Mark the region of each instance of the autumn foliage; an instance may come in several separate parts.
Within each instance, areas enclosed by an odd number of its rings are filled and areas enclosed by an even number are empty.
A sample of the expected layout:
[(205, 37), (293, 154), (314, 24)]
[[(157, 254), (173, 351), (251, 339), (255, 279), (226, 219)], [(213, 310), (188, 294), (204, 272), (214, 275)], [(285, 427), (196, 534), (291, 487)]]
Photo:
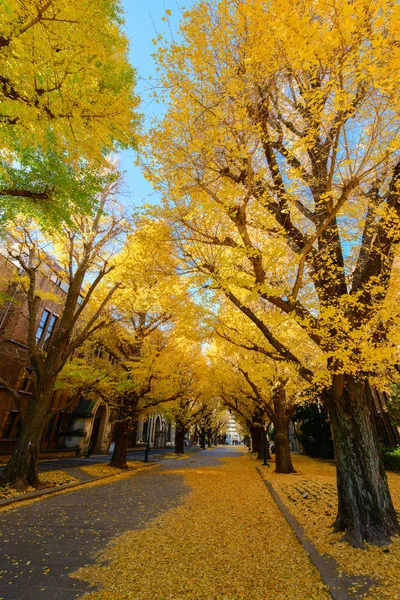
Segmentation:
[[(169, 108), (165, 119), (149, 134), (148, 177), (164, 196), (165, 210), (184, 268), (197, 273), (198, 284), (213, 287), (257, 327), (273, 351), (297, 367), (300, 376), (319, 388), (329, 411), (334, 436), (338, 472), (339, 508), (336, 524), (356, 546), (367, 540), (385, 544), (398, 527), (379, 454), (369, 389), (371, 379), (384, 385), (397, 360), (398, 289), (394, 261), (399, 240), (399, 139), (395, 116), (398, 105), (399, 59), (398, 29), (399, 7), (390, 1), (360, 2), (277, 2), (202, 2), (186, 13), (181, 29), (181, 42), (161, 45), (157, 57)], [(305, 361), (297, 340), (306, 340), (320, 359), (312, 369)], [(280, 330), (290, 327), (292, 339)]]

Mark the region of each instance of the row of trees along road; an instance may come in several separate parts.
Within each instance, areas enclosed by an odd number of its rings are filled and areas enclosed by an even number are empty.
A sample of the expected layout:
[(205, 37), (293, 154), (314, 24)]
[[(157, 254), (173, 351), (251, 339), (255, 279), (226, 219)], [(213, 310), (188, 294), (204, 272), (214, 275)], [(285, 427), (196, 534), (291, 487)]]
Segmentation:
[[(1, 481), (13, 483), (20, 487), (38, 484), (37, 465), (42, 437), (50, 414), (56, 382), (63, 368), (73, 354), (83, 343), (112, 322), (110, 302), (122, 281), (116, 273), (121, 261), (117, 249), (128, 229), (128, 222), (113, 199), (118, 183), (114, 181), (106, 187), (93, 216), (71, 216), (71, 225), (61, 225), (58, 229), (44, 233), (33, 220), (22, 219), (7, 227), (3, 240), (5, 254), (20, 268), (15, 280), (18, 292), (18, 301), (27, 302), (27, 354), (24, 358), (32, 368), (32, 398), (24, 415), (20, 394), (10, 381), (1, 379), (1, 384), (12, 394), (22, 419), (22, 428), (13, 454), (1, 476)], [(42, 300), (53, 300), (60, 306), (56, 329), (45, 344), (41, 337), (36, 335), (41, 304)], [(66, 292), (62, 297), (51, 290), (43, 289), (39, 286), (40, 276), (49, 276), (55, 273), (66, 285)]]
[[(299, 407), (309, 402), (315, 395), (317, 388), (310, 384), (311, 377), (309, 367), (318, 368), (318, 359), (322, 365), (322, 357), (316, 353), (306, 336), (297, 337), (297, 341), (301, 343), (297, 352), (303, 363), (308, 365), (307, 369), (296, 363), (294, 356), (287, 352), (283, 355), (275, 351), (258, 326), (225, 300), (220, 303), (219, 310), (213, 321), (214, 345), (211, 358), (216, 370), (216, 383), (227, 406), (246, 421), (246, 426), (252, 436), (253, 446), (262, 458), (262, 439), (266, 434), (265, 428), (273, 423), (276, 446), (276, 470), (280, 473), (295, 472), (290, 458), (289, 435), (288, 430), (290, 421)], [(295, 333), (292, 326), (274, 308), (267, 308), (268, 322), (274, 333), (287, 345)], [(252, 305), (253, 314), (262, 326), (266, 313), (265, 305)]]
[[(170, 276), (185, 275), (189, 291), (204, 289), (204, 303), (213, 300), (212, 321), (222, 306), (222, 323), (215, 325), (215, 353), (225, 353), (229, 360), (221, 365), (222, 387), (211, 386), (211, 363), (192, 331), (201, 323), (192, 318), (192, 305), (183, 291), (171, 293), (171, 304), (140, 299), (143, 285), (150, 300), (157, 283), (141, 280), (124, 285), (132, 237), (123, 250), (123, 240), (132, 226), (111, 202), (119, 181), (105, 157), (119, 148), (135, 146), (139, 117), (119, 5), (116, 0), (32, 0), (6, 2), (0, 30), (0, 118), (3, 147), (0, 162), (0, 215), (5, 231), (4, 245), (23, 272), (17, 287), (28, 299), (28, 356), (33, 368), (33, 395), (15, 451), (1, 479), (24, 486), (37, 483), (37, 463), (41, 436), (50, 412), (54, 386), (69, 384), (75, 393), (101, 393), (106, 384), (115, 405), (119, 453), (138, 413), (164, 400), (183, 430), (195, 421), (203, 432), (218, 425), (219, 397), (238, 388), (238, 407), (246, 394), (253, 404), (242, 410), (256, 427), (279, 418), (304, 394), (321, 396), (327, 408), (334, 435), (338, 490), (338, 512), (335, 525), (353, 545), (386, 544), (399, 529), (379, 453), (369, 384), (384, 387), (398, 362), (399, 276), (396, 258), (400, 228), (398, 99), (400, 47), (398, 36), (399, 6), (390, 0), (313, 2), (274, 0), (268, 4), (255, 0), (242, 3), (208, 0), (185, 12), (179, 43), (161, 44), (157, 58), (168, 109), (161, 123), (150, 130), (143, 158), (148, 178), (166, 200), (150, 235), (154, 244), (176, 249)], [(36, 319), (43, 292), (37, 287), (37, 273), (56, 266), (68, 287), (56, 330), (44, 349), (35, 342)], [(80, 363), (89, 344), (103, 344), (118, 363), (118, 377), (99, 367), (86, 379)], [(1, 381), (18, 403), (21, 398), (10, 382)], [(108, 332), (113, 330), (121, 341), (117, 345)]]
[[(161, 405), (171, 406), (170, 411), (174, 415), (174, 401), (182, 402), (193, 399), (197, 407), (200, 397), (204, 403), (199, 413), (204, 416), (213, 411), (201, 389), (202, 381), (207, 379), (197, 330), (199, 311), (191, 300), (183, 281), (177, 274), (169, 243), (154, 245), (155, 237), (162, 235), (163, 228), (126, 218), (117, 200), (120, 182), (116, 173), (112, 173), (111, 182), (105, 187), (93, 216), (78, 215), (70, 217), (68, 224), (44, 233), (35, 221), (23, 219), (5, 229), (3, 249), (21, 270), (15, 273), (18, 303), (27, 299), (28, 350), (21, 366), (28, 362), (32, 368), (33, 395), (26, 411), (17, 390), (9, 380), (1, 379), (0, 383), (12, 394), (21, 415), (23, 426), (14, 452), (1, 476), (1, 480), (21, 488), (39, 484), (37, 466), (43, 433), (50, 418), (58, 410), (52, 407), (54, 389), (68, 391), (71, 403), (82, 397), (90, 399), (101, 397), (110, 405), (115, 426), (115, 446), (110, 465), (125, 468), (129, 435), (135, 427), (140, 415), (147, 415)], [(53, 333), (45, 343), (36, 334), (40, 307), (43, 300), (53, 300), (59, 306), (59, 316)], [(52, 292), (50, 276), (55, 274), (64, 284), (65, 296)], [(39, 284), (42, 274), (49, 279), (49, 285), (43, 288)], [(183, 435), (192, 423), (184, 423)], [(200, 373), (200, 361), (204, 372)]]
[[(115, 424), (115, 446), (110, 465), (121, 468), (125, 467), (129, 436), (136, 426), (140, 416), (145, 417), (161, 406), (166, 414), (177, 419), (176, 407), (198, 396), (201, 377), (194, 378), (193, 369), (201, 354), (196, 328), (199, 316), (182, 279), (178, 276), (171, 252), (169, 242), (154, 244), (154, 240), (162, 236), (164, 228), (141, 222), (135, 233), (128, 236), (119, 258), (121, 264), (118, 275), (122, 283), (112, 298), (112, 321), (106, 331), (102, 331), (90, 339), (64, 368), (59, 379), (59, 387), (68, 390), (72, 398), (78, 393), (90, 399), (100, 395), (110, 405)], [(183, 451), (183, 437), (180, 443), (182, 423), (178, 418), (177, 451)], [(184, 422), (183, 436), (190, 424)]]
[[(177, 242), (182, 268), (197, 274), (198, 285), (212, 286), (256, 326), (275, 353), (285, 358), (306, 382), (319, 387), (329, 414), (334, 436), (338, 491), (338, 513), (335, 525), (353, 545), (386, 544), (399, 529), (379, 451), (368, 383), (384, 384), (397, 362), (399, 294), (395, 259), (400, 235), (400, 173), (398, 103), (400, 45), (398, 35), (399, 5), (390, 0), (313, 2), (276, 0), (266, 3), (254, 0), (244, 3), (213, 0), (199, 3), (184, 15), (180, 42), (161, 43), (157, 56), (160, 72), (160, 89), (164, 89), (169, 108), (161, 123), (148, 134), (147, 175), (165, 199), (165, 217)], [(319, 358), (314, 366), (305, 363), (298, 343), (305, 338)], [(282, 337), (269, 320), (270, 313), (278, 313), (294, 335)]]
[[(122, 31), (123, 22), (119, 3), (115, 0), (29, 0), (25, 2), (7, 0), (2, 6), (0, 32), (0, 120), (2, 144), (0, 163), (0, 218), (6, 228), (4, 244), (13, 260), (25, 274), (18, 283), (20, 294), (26, 294), (28, 301), (28, 358), (33, 368), (33, 397), (23, 423), (16, 449), (2, 476), (2, 481), (24, 486), (38, 484), (37, 464), (40, 441), (49, 413), (54, 386), (59, 374), (73, 352), (89, 337), (109, 322), (106, 314), (109, 301), (119, 285), (113, 277), (115, 248), (126, 228), (123, 216), (113, 211), (111, 198), (115, 194), (118, 177), (108, 165), (108, 154), (119, 148), (134, 147), (139, 121), (137, 110), (138, 100), (134, 93), (135, 75), (127, 57), (127, 41)], [(46, 348), (39, 347), (35, 335), (39, 304), (43, 294), (37, 285), (37, 276), (46, 267), (55, 270), (68, 287), (55, 332)], [(19, 393), (4, 380), (3, 385), (11, 392), (18, 407)], [(57, 262), (49, 265), (49, 253)], [(15, 219), (15, 228), (9, 225)]]

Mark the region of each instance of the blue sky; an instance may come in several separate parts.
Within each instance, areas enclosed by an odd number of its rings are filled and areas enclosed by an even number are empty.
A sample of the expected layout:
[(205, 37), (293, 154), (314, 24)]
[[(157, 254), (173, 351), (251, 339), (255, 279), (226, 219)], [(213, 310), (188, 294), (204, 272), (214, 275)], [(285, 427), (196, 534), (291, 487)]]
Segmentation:
[[(176, 31), (187, 0), (144, 0), (121, 0), (125, 10), (126, 33), (130, 42), (130, 61), (137, 71), (138, 79), (137, 91), (142, 99), (141, 111), (147, 120), (153, 116), (161, 117), (164, 109), (162, 105), (149, 100), (146, 81), (150, 75), (155, 77), (156, 73), (154, 62), (150, 55), (156, 50), (152, 40), (159, 34), (168, 34), (170, 27)], [(157, 202), (157, 196), (153, 191), (150, 185), (143, 177), (138, 167), (134, 166), (134, 151), (127, 151), (120, 154), (122, 168), (126, 171), (125, 178), (127, 186), (127, 196), (124, 201), (130, 205), (139, 206), (145, 203), (152, 203)], [(168, 24), (161, 19), (166, 16), (166, 9), (171, 11)]]

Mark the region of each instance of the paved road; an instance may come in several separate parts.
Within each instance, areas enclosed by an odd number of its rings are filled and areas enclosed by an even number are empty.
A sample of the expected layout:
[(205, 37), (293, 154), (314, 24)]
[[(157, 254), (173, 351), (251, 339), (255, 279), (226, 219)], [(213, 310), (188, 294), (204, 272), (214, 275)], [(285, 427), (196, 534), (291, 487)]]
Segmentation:
[(125, 531), (144, 527), (147, 522), (166, 510), (181, 503), (189, 490), (184, 484), (182, 474), (167, 474), (162, 477), (162, 487), (157, 473), (158, 469), (178, 469), (219, 464), (219, 459), (228, 456), (238, 456), (238, 451), (227, 448), (219, 448), (195, 454), (184, 460), (165, 459), (160, 467), (139, 473), (129, 478), (48, 498), (30, 505), (16, 508), (0, 514), (0, 600), (75, 600), (91, 588), (83, 582), (69, 577), (71, 572), (94, 561), (97, 555), (113, 537)]

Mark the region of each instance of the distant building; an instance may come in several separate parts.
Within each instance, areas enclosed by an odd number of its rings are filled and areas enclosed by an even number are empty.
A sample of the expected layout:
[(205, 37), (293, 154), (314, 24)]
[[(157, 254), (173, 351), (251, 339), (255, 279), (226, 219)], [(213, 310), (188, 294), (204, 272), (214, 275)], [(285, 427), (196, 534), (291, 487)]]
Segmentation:
[(237, 423), (234, 416), (231, 415), (226, 425), (226, 443), (229, 445), (235, 445), (243, 443), (243, 437), (241, 434), (241, 428)]
[(172, 447), (175, 445), (175, 426), (169, 421), (168, 421), (162, 413), (157, 413), (148, 418), (140, 418), (135, 428), (130, 437), (130, 446), (132, 447), (146, 445), (149, 436), (150, 447), (157, 449), (161, 448)]

